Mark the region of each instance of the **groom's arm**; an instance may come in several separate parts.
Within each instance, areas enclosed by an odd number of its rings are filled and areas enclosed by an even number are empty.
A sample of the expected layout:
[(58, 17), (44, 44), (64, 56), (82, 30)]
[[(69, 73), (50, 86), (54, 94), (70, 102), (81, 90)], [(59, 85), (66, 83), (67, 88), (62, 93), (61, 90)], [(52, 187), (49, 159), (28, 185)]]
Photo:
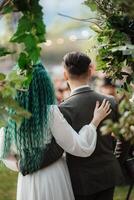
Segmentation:
[(47, 167), (48, 166), (52, 164), (61, 158), (64, 152), (64, 151), (56, 142), (53, 136), (51, 143), (47, 146), (49, 147), (44, 151), (44, 158), (42, 162), (41, 168)]
[[(32, 172), (33, 173), (48, 166), (52, 164), (58, 160), (62, 157), (64, 151), (56, 142), (54, 138), (52, 138), (52, 140), (50, 144), (48, 144), (48, 147), (46, 149), (42, 150), (42, 152), (44, 156), (42, 161), (41, 161), (39, 166), (36, 166), (36, 170), (35, 168)], [(22, 160), (20, 160), (19, 165), (19, 170), (24, 176), (30, 173), (29, 172), (28, 166), (26, 166)], [(33, 157), (28, 156), (28, 162), (34, 162)]]

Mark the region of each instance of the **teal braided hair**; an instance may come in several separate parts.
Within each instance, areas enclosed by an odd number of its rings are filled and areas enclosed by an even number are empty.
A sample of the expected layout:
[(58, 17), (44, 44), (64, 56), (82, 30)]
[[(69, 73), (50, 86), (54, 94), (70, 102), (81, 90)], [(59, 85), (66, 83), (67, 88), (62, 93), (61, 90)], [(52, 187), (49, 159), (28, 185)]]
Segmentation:
[(24, 119), (18, 130), (15, 122), (10, 120), (7, 127), (5, 129), (5, 144), (3, 157), (6, 157), (10, 150), (11, 144), (14, 142), (17, 148), (18, 153), (23, 166), (26, 166), (30, 173), (40, 166), (43, 159), (43, 151), (51, 141), (52, 135), (49, 129), (49, 120), (51, 120), (52, 112), (50, 112), (50, 105), (56, 104), (54, 88), (51, 80), (47, 72), (41, 63), (34, 66), (32, 77), (32, 80), (29, 87), (28, 91), (24, 92), (19, 90), (16, 98), (20, 105), (29, 111), (32, 115), (30, 119)]

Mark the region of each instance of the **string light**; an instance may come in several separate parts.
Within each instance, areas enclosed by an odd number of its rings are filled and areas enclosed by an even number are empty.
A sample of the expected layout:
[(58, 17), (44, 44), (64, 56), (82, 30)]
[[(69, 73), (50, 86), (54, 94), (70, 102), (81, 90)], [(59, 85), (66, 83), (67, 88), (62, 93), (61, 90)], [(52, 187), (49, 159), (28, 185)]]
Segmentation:
[(85, 37), (89, 37), (90, 34), (88, 30), (83, 30), (81, 33), (82, 36)]
[(75, 42), (77, 40), (77, 36), (75, 35), (71, 35), (69, 38), (70, 41)]
[(47, 40), (45, 44), (47, 47), (51, 46), (52, 45), (52, 41), (51, 40)]
[(57, 40), (57, 44), (62, 45), (64, 43), (64, 39), (62, 38), (58, 38)]

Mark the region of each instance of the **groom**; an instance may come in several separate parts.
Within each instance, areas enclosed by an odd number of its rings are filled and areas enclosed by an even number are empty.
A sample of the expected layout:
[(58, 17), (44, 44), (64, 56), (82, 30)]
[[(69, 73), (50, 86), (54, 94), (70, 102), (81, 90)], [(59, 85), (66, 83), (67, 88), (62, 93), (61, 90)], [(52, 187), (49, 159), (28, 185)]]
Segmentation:
[[(96, 148), (94, 152), (90, 157), (84, 158), (74, 156), (67, 154), (67, 162), (69, 170), (75, 197), (76, 200), (113, 200), (114, 189), (116, 185), (122, 183), (122, 175), (119, 164), (115, 157), (113, 153), (113, 140), (110, 135), (106, 136), (101, 136), (100, 126), (97, 131), (98, 135)], [(69, 98), (64, 101), (59, 107), (64, 116), (70, 125), (78, 132), (82, 126), (88, 124), (90, 119), (92, 119), (96, 101), (102, 102), (104, 98), (107, 99), (111, 102), (112, 111), (109, 117), (115, 121), (117, 116), (116, 103), (114, 98), (110, 96), (105, 96), (96, 92), (90, 88), (88, 84), (91, 77), (91, 70), (92, 66), (90, 58), (86, 55), (80, 52), (72, 52), (64, 55), (64, 75), (67, 82), (71, 90), (71, 94)], [(57, 160), (62, 156), (63, 151), (56, 143), (54, 139), (53, 139), (52, 143), (48, 146), (47, 150), (44, 154), (44, 159), (40, 167), (41, 168), (45, 167), (53, 163)], [(23, 172), (23, 169), (20, 170)]]
[[(67, 162), (69, 170), (75, 197), (76, 200), (112, 200), (114, 192), (115, 185), (120, 184), (123, 179), (119, 164), (115, 157), (113, 153), (113, 140), (111, 136), (101, 136), (100, 126), (97, 131), (98, 135), (96, 148), (94, 152), (91, 156), (87, 158), (83, 158), (77, 157), (67, 154)], [(60, 109), (64, 116), (73, 128), (78, 132), (82, 126), (88, 123), (88, 121), (92, 119), (95, 105), (96, 101), (102, 102), (104, 98), (108, 99), (110, 101), (112, 109), (112, 113), (109, 117), (115, 121), (117, 120), (117, 106), (114, 98), (110, 96), (105, 96), (94, 91), (88, 86), (89, 80), (91, 77), (91, 70), (92, 66), (90, 58), (86, 55), (82, 53), (78, 52), (72, 52), (64, 55), (64, 75), (66, 80), (69, 85), (71, 90), (71, 94), (69, 98), (64, 101), (60, 106)]]

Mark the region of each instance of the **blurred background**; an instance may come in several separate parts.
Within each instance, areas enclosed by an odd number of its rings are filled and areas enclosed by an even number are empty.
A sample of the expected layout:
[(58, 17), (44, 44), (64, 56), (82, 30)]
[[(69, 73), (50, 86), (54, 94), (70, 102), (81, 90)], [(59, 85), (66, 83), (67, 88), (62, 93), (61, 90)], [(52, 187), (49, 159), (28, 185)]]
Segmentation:
[[(96, 14), (83, 4), (83, 0), (61, 0), (63, 1), (55, 0), (51, 0), (47, 1), (41, 0), (40, 2), (44, 9), (44, 21), (46, 25), (47, 34), (47, 38), (46, 42), (42, 46), (42, 61), (51, 74), (55, 86), (58, 103), (69, 96), (70, 92), (65, 81), (64, 82), (63, 72), (62, 59), (64, 55), (68, 52), (73, 51), (81, 51), (87, 53), (91, 58), (94, 64), (94, 68), (92, 72), (93, 77), (91, 83), (91, 87), (95, 88), (97, 91), (112, 95), (116, 97), (119, 102), (120, 100), (120, 96), (116, 93), (116, 89), (120, 83), (117, 83), (117, 85), (113, 85), (110, 80), (106, 78), (102, 72), (95, 72), (95, 59), (96, 53), (95, 44), (96, 46), (95, 34), (90, 28), (88, 22), (85, 22), (81, 19), (94, 18)], [(6, 169), (1, 163), (0, 166), (0, 200), (15, 200), (16, 190), (17, 174)], [(14, 44), (10, 44), (8, 42), (11, 36), (15, 30), (19, 15), (15, 13), (0, 18), (0, 45), (8, 47), (10, 45), (10, 48), (15, 51), (20, 51), (20, 47)], [(6, 73), (14, 67), (16, 58), (14, 54), (0, 59), (0, 72), (4, 72)], [(126, 186), (122, 188), (117, 188), (115, 195), (115, 200), (124, 200), (128, 189), (128, 187)], [(71, 17), (78, 18), (73, 20)], [(134, 200), (133, 196), (131, 200)]]
[[(88, 23), (82, 21), (70, 19), (60, 15), (67, 15), (79, 18), (81, 19), (86, 18), (93, 17), (94, 13), (90, 12), (89, 8), (82, 4), (82, 0), (67, 1), (65, 0), (60, 1), (58, 0), (51, 0), (47, 1), (41, 0), (40, 2), (44, 9), (44, 21), (46, 25), (47, 35), (47, 39), (46, 43), (42, 45), (42, 59), (46, 66), (51, 69), (60, 67), (62, 60), (63, 55), (68, 52), (74, 50), (85, 50), (89, 47), (89, 43), (88, 39), (95, 33), (89, 29)], [(8, 46), (9, 44), (8, 42), (10, 37), (16, 28), (16, 23), (20, 15), (15, 13), (13, 14), (7, 15), (1, 18), (0, 23), (0, 30), (1, 45), (4, 45)], [(10, 69), (14, 64), (14, 58), (9, 56), (7, 58), (1, 61), (0, 66), (4, 65), (6, 70)], [(14, 50), (18, 50), (18, 46), (13, 45), (12, 47)]]

